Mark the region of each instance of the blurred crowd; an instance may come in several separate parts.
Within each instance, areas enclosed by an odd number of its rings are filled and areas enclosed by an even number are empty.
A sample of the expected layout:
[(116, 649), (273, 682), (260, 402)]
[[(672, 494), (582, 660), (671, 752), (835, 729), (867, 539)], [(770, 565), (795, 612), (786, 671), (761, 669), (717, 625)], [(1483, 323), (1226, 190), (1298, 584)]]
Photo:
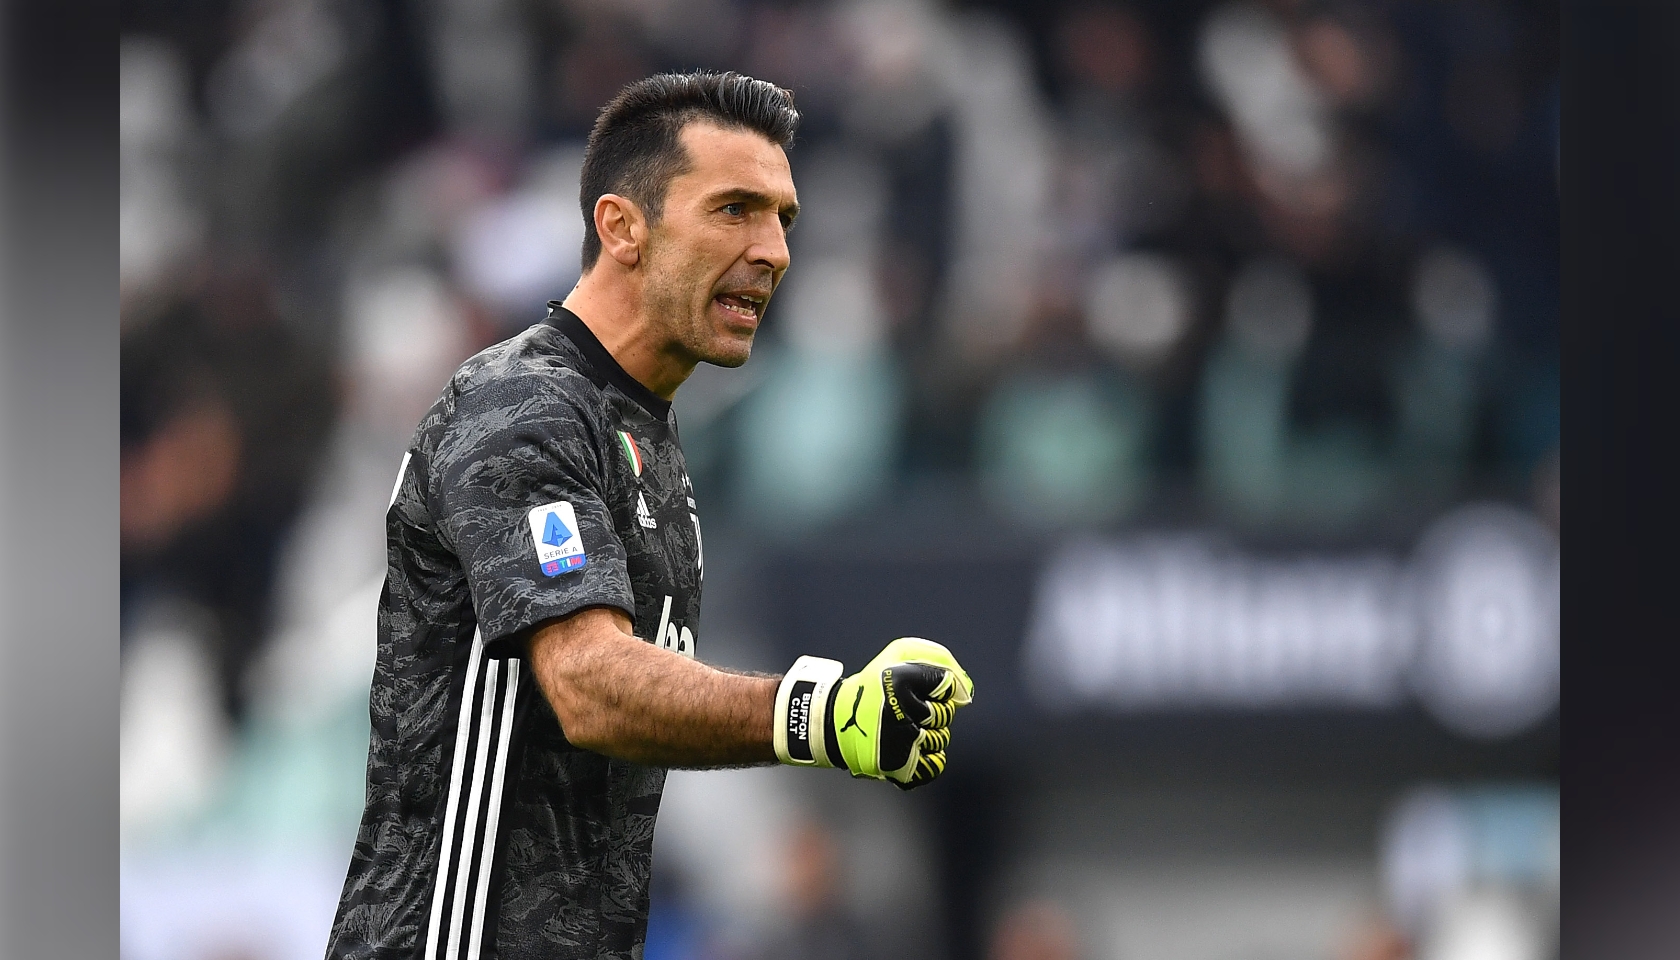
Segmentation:
[(161, 584), (210, 600), (227, 640), (226, 670), (239, 671), (272, 618), (266, 602), (280, 544), (337, 443), (394, 463), (408, 431), (459, 359), (531, 323), (576, 280), (581, 223), (575, 189), (582, 141), (600, 104), (626, 81), (663, 68), (736, 68), (793, 88), (805, 120), (792, 159), (807, 214), (791, 238), (796, 265), (768, 318), (755, 363), (737, 374), (703, 369), (681, 396), (680, 414), (710, 511), (773, 532), (808, 530), (888, 503), (934, 512), (981, 508), (1030, 527), (1087, 527), (1169, 514), (1266, 530), (1347, 531), (1429, 512), (1471, 493), (1500, 492), (1557, 511), (1557, 85), (1554, 14), (1542, 3), (1293, 0), (949, 8), (915, 0), (840, 3), (505, 0), (357, 3), (325, 0), (125, 4), (122, 73), (123, 560), (125, 595)]
[[(323, 769), (358, 776), (368, 651), (339, 639), (365, 634), (384, 561), (379, 523), (408, 434), (460, 360), (534, 322), (576, 282), (582, 229), (576, 178), (595, 111), (625, 83), (664, 69), (731, 68), (792, 88), (804, 119), (791, 160), (804, 212), (790, 238), (794, 262), (746, 368), (702, 368), (677, 396), (678, 414), (707, 522), (776, 541), (816, 534), (864, 516), (1007, 525), (1033, 535), (1152, 522), (1213, 523), (1266, 539), (1344, 538), (1405, 529), (1470, 496), (1523, 501), (1556, 527), (1558, 512), (1558, 60), (1556, 7), (1536, 0), (1182, 0), (941, 3), (915, 0), (123, 0), (120, 56), (124, 830), (208, 790), (205, 770), (233, 767), (227, 734), (263, 717), (310, 717), (351, 731), (334, 759), (299, 766), (287, 802), (325, 795)], [(1065, 913), (1031, 901), (995, 931), (997, 960), (1079, 957)], [(820, 877), (833, 851), (818, 830), (797, 841), (795, 887), (824, 944), (846, 939)], [(789, 942), (775, 956), (857, 956)]]
[(848, 3), (477, 0), (368, 4), (319, 0), (126, 4), (122, 62), (123, 567), (125, 592), (171, 589), (209, 602), (226, 637), (226, 671), (239, 672), (273, 619), (268, 598), (281, 543), (332, 455), (390, 463), (455, 362), (533, 322), (576, 281), (581, 224), (575, 187), (582, 141), (600, 104), (626, 81), (663, 68), (736, 68), (793, 88), (805, 122), (791, 157), (807, 214), (791, 238), (796, 264), (767, 319), (756, 361), (742, 372), (700, 371), (678, 405), (709, 513), (773, 532), (798, 532), (894, 503), (936, 513), (981, 509), (1033, 528), (1090, 527), (1167, 514), (1268, 531), (1356, 531), (1492, 490), (1557, 511), (1557, 68), (1550, 7), (1493, 2), (1071, 3), (1010, 10), (893, 0)]

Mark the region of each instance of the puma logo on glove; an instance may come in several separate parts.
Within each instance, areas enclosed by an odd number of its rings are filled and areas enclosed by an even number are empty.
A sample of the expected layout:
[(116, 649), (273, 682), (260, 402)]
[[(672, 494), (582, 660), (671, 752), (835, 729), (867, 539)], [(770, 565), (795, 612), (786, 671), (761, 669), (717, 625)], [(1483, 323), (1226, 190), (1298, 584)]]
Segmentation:
[[(857, 727), (857, 717), (858, 709), (864, 693), (862, 687), (859, 687), (853, 701), (851, 718), (840, 730), (842, 733), (852, 728)], [(867, 733), (862, 731), (860, 727), (860, 735), (867, 736)]]
[[(911, 789), (936, 779), (944, 769), (956, 709), (973, 701), (973, 682), (947, 648), (935, 642), (917, 638), (901, 638), (892, 642), (858, 673), (842, 678), (843, 665), (836, 661), (802, 656), (783, 680), (777, 696), (775, 746), (778, 759), (787, 764), (844, 767), (855, 776), (889, 780), (903, 789)], [(836, 730), (834, 705), (850, 697), (851, 717)]]

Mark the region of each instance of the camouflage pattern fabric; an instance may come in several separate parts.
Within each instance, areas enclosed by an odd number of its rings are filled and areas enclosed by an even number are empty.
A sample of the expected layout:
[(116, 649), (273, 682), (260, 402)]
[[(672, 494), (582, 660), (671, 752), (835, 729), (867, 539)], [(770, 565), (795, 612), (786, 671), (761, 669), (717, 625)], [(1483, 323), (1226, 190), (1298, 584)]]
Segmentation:
[(652, 838), (666, 770), (609, 758), (571, 745), (531, 675), (522, 641), (530, 626), (592, 606), (618, 607), (632, 616), (638, 636), (693, 657), (698, 630), (703, 565), (698, 517), (670, 406), (627, 375), (578, 319), (551, 302), (549, 319), (463, 363), (417, 429), (387, 514), (388, 572), (379, 607), (366, 806), (327, 952), (328, 958), (404, 958), (408, 960), (639, 958), (646, 929)]

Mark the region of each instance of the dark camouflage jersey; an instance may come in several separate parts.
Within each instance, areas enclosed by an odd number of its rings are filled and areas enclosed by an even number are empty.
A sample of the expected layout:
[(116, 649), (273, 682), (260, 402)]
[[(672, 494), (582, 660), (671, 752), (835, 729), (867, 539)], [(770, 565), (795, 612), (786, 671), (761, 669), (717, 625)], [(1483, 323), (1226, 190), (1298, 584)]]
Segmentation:
[(366, 805), (327, 953), (329, 958), (554, 960), (640, 957), (647, 919), (651, 845), (666, 770), (614, 759), (570, 745), (530, 671), (521, 641), (528, 627), (591, 606), (619, 607), (633, 616), (637, 635), (692, 657), (698, 625), (703, 564), (698, 516), (669, 405), (626, 374), (580, 320), (551, 302), (548, 320), (466, 361), (417, 429), (387, 512), (388, 571), (379, 606)]

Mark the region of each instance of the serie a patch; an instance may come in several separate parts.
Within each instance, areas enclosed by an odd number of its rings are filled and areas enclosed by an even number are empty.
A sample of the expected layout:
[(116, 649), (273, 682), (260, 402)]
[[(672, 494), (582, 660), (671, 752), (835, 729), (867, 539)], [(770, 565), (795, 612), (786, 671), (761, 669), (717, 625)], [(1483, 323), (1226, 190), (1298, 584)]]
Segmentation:
[(583, 568), (588, 562), (572, 504), (566, 500), (535, 507), (527, 514), (539, 566), (545, 576), (552, 577)]

